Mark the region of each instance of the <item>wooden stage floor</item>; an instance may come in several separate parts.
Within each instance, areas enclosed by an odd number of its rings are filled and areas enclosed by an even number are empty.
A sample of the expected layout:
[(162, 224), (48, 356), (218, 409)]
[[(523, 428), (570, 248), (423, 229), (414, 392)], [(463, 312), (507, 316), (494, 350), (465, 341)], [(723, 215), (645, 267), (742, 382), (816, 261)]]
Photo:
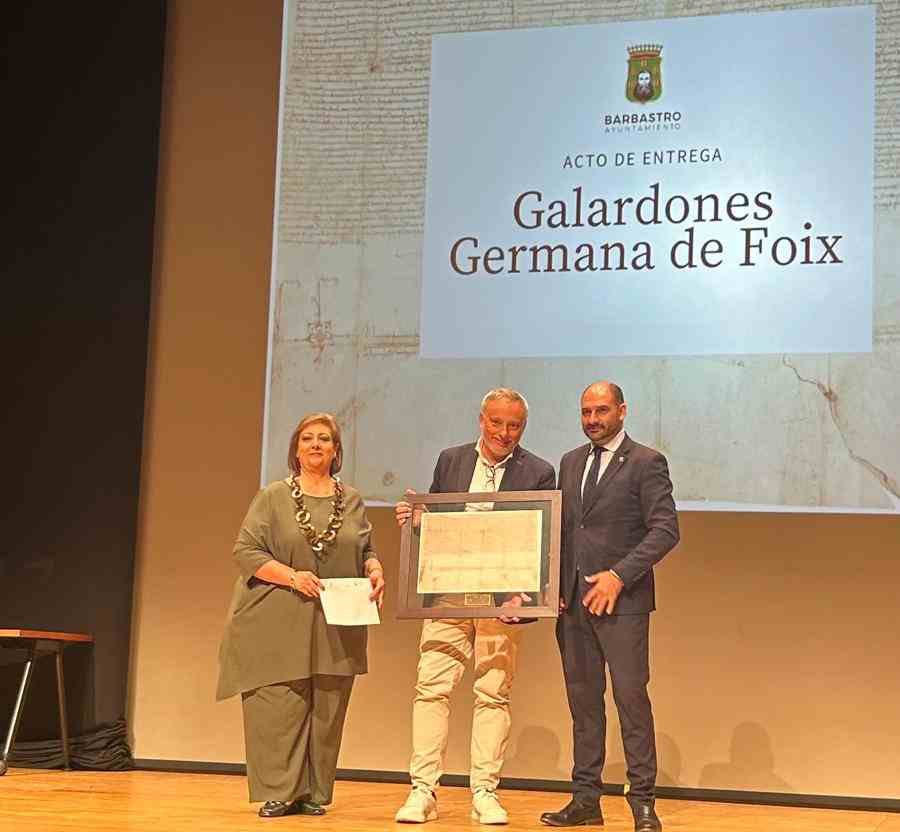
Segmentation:
[[(108, 830), (118, 832), (231, 832), (235, 830), (287, 830), (313, 827), (321, 832), (374, 832), (381, 830), (412, 832), (413, 826), (394, 824), (393, 814), (408, 792), (406, 786), (351, 782), (338, 782), (333, 806), (325, 817), (257, 818), (257, 804), (247, 804), (244, 776), (149, 772), (97, 772), (12, 769), (0, 779), (0, 832), (51, 832), (75, 830)], [(900, 832), (900, 814), (759, 806), (660, 800), (656, 806), (667, 832)], [(540, 812), (561, 807), (569, 798), (565, 794), (506, 790), (502, 798), (510, 814), (509, 832), (548, 830), (537, 821)], [(439, 797), (440, 820), (425, 825), (429, 832), (473, 832), (480, 827), (469, 817), (469, 792), (460, 788), (443, 788)], [(633, 824), (623, 797), (604, 798), (607, 832), (632, 832)]]

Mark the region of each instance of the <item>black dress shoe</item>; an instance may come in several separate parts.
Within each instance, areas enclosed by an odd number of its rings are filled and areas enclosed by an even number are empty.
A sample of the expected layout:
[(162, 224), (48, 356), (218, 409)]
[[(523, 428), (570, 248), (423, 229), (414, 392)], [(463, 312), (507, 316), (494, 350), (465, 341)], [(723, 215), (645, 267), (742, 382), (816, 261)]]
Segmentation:
[(321, 805), (311, 801), (303, 800), (299, 800), (294, 803), (298, 806), (298, 813), (302, 815), (315, 816), (320, 816), (326, 814), (326, 809)]
[(540, 821), (547, 825), (558, 827), (566, 827), (586, 825), (604, 825), (601, 809), (597, 803), (582, 803), (573, 798), (564, 808), (556, 812), (545, 812), (540, 817)]
[(298, 814), (300, 811), (300, 805), (299, 801), (289, 802), (269, 800), (265, 802), (258, 812), (259, 816), (269, 818)]
[(633, 811), (635, 823), (635, 832), (661, 832), (662, 825), (652, 805), (648, 804), (644, 804), (633, 807)]

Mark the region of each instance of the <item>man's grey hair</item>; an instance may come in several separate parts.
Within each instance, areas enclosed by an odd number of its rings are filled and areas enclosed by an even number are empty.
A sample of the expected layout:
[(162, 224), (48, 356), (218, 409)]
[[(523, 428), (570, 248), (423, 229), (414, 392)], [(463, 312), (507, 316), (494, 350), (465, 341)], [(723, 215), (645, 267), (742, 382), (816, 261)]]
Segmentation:
[(522, 394), (511, 388), (500, 387), (490, 390), (483, 398), (481, 404), (481, 412), (483, 412), (489, 402), (502, 399), (514, 402), (519, 402), (524, 406), (526, 420), (527, 418), (529, 409), (528, 402)]

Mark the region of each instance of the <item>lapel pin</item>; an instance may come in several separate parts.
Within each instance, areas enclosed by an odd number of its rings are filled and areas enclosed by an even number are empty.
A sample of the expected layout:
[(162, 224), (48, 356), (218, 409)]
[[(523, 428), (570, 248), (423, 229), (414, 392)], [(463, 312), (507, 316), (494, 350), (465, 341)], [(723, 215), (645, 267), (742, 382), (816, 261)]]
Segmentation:
[(622, 463), (625, 461), (625, 457), (624, 456), (620, 456), (619, 458), (619, 462)]

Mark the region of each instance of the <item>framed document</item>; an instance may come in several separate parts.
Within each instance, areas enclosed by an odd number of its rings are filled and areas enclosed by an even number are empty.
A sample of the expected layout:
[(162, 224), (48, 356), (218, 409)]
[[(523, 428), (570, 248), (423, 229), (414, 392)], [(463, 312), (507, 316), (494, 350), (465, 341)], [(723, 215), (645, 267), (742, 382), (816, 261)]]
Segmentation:
[(413, 520), (404, 525), (401, 534), (401, 553), (397, 618), (486, 618), (504, 615), (521, 618), (552, 618), (558, 616), (561, 513), (561, 491), (413, 494), (406, 498), (414, 507)]

